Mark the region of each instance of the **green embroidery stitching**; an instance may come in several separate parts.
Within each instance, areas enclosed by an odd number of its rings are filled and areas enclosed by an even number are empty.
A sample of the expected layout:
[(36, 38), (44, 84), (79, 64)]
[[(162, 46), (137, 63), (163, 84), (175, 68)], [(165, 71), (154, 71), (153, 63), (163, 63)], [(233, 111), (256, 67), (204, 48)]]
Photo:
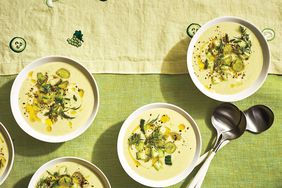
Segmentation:
[(81, 31), (82, 30), (76, 30), (74, 33), (72, 38), (68, 38), (67, 41), (69, 44), (74, 46), (79, 47), (83, 44), (81, 43), (84, 42), (82, 36), (83, 38), (83, 35)]
[(45, 0), (46, 5), (51, 8), (53, 7), (53, 2), (59, 1), (57, 0)]
[(275, 37), (275, 31), (273, 29), (269, 28), (266, 28), (262, 30), (262, 33), (266, 40), (268, 41), (272, 41)]
[(12, 38), (9, 44), (10, 49), (14, 52), (19, 53), (25, 50), (26, 46), (26, 42), (24, 38), (20, 37), (15, 37), (13, 38)]

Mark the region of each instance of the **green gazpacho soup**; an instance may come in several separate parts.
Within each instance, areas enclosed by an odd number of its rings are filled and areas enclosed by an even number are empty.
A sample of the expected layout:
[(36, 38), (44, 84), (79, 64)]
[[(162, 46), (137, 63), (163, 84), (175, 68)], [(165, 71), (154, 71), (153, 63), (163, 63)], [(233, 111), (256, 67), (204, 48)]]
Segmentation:
[(195, 44), (193, 54), (193, 67), (195, 74), (201, 83), (208, 89), (213, 92), (221, 94), (235, 94), (251, 86), (258, 77), (262, 69), (263, 61), (263, 56), (262, 49), (259, 42), (254, 33), (240, 24), (229, 22), (224, 22), (215, 25), (206, 30)]
[(2, 176), (7, 166), (9, 158), (8, 147), (5, 139), (2, 133), (0, 131), (0, 176)]
[(63, 162), (54, 166), (43, 173), (37, 183), (36, 188), (102, 188), (104, 187), (102, 181), (96, 175), (96, 174), (89, 169), (82, 165), (78, 164), (74, 162)]
[(194, 130), (188, 120), (176, 111), (165, 108), (155, 108), (144, 112), (132, 122), (127, 132), (126, 139), (124, 140), (125, 156), (132, 169), (145, 178), (153, 180), (164, 180), (175, 177), (185, 170), (191, 163), (194, 157), (196, 150), (196, 138)]
[(61, 62), (51, 62), (38, 67), (29, 73), (27, 77), (24, 81), (20, 91), (19, 103), (22, 113), (26, 120), (33, 129), (44, 134), (53, 135), (62, 135), (67, 134), (77, 129), (79, 126), (84, 124), (88, 119), (92, 112), (94, 103), (94, 94), (90, 83), (86, 76), (77, 68), (67, 63)]

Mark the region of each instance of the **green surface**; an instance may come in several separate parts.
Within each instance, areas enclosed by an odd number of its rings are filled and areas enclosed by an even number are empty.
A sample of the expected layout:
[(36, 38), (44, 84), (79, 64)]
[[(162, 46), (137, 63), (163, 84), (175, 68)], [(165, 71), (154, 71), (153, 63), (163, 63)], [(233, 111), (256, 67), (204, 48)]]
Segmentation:
[[(201, 132), (203, 143), (202, 153), (210, 148), (215, 134), (209, 120), (212, 110), (220, 103), (206, 97), (197, 90), (190, 79), (187, 75), (176, 75), (172, 76), (164, 75), (95, 75), (100, 91), (100, 108), (96, 118), (91, 127), (81, 136), (71, 141), (61, 144), (50, 144), (41, 142), (34, 139), (29, 136), (21, 130), (14, 120), (10, 110), (9, 99), (11, 86), (15, 76), (0, 77), (0, 120), (8, 129), (14, 141), (16, 156), (14, 166), (8, 179), (1, 187), (8, 188), (12, 187), (19, 188), (27, 187), (29, 181), (32, 175), (41, 165), (50, 160), (57, 157), (68, 156), (76, 156), (81, 157), (92, 162), (102, 169), (108, 177), (111, 183), (113, 188), (133, 188), (144, 187), (131, 179), (123, 170), (118, 159), (116, 149), (117, 136), (122, 123), (129, 114), (137, 108), (143, 105), (154, 102), (166, 102), (175, 104), (186, 110), (197, 122)], [(263, 134), (257, 135), (246, 133), (239, 139), (234, 141), (220, 151), (213, 161), (204, 182), (203, 187), (221, 188), (232, 187), (259, 187), (278, 188), (282, 186), (282, 107), (281, 103), (282, 99), (282, 77), (276, 76), (268, 76), (266, 82), (263, 86), (257, 93), (245, 100), (236, 103), (242, 110), (256, 104), (264, 104), (272, 108), (275, 114), (275, 121), (273, 127)], [(178, 187), (185, 188), (195, 173), (194, 171), (187, 180), (172, 187)]]

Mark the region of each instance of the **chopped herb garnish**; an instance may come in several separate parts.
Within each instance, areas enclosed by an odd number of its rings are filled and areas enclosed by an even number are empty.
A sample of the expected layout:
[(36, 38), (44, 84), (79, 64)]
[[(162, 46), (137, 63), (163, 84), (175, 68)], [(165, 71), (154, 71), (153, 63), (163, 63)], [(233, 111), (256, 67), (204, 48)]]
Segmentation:
[(134, 133), (128, 140), (129, 145), (139, 144), (139, 143), (141, 140), (141, 135), (136, 133)]
[(140, 121), (140, 128), (143, 133), (144, 135), (145, 133), (144, 126), (145, 122), (144, 118), (143, 120), (142, 118)]

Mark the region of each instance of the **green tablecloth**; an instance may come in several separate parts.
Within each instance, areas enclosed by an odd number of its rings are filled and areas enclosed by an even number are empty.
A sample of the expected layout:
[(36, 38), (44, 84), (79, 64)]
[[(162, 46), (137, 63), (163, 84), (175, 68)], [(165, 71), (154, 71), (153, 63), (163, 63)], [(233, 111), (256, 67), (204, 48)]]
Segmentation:
[[(15, 76), (0, 76), (0, 120), (8, 129), (14, 141), (15, 149), (15, 161), (14, 166), (8, 179), (1, 187), (8, 188), (22, 188), (26, 187), (33, 173), (44, 163), (54, 158), (64, 156), (77, 156), (88, 160), (99, 166), (109, 178), (113, 188), (133, 188), (144, 187), (131, 179), (123, 170), (118, 160), (116, 149), (116, 143), (119, 130), (123, 122), (132, 111), (141, 106), (153, 102), (166, 102), (175, 104), (181, 107), (191, 114), (197, 123), (201, 132), (203, 143), (202, 153), (211, 148), (212, 140), (215, 136), (215, 132), (212, 127), (209, 121), (211, 113), (215, 106), (219, 103), (206, 97), (197, 90), (190, 79), (188, 75), (95, 75), (100, 89), (101, 103), (98, 114), (92, 126), (81, 136), (69, 142), (61, 144), (50, 144), (41, 142), (34, 139), (29, 136), (21, 130), (14, 120), (10, 110), (9, 99), (10, 89)], [(255, 104), (265, 104), (272, 108), (276, 116), (273, 127), (266, 132), (259, 135), (253, 135), (247, 132), (239, 139), (234, 141), (220, 151), (213, 161), (204, 182), (203, 187), (221, 188), (232, 187), (256, 187), (281, 188), (282, 184), (282, 107), (281, 103), (282, 99), (282, 77), (272, 75), (267, 78), (266, 82), (260, 90), (254, 95), (245, 100), (236, 103), (241, 109), (245, 109)], [(195, 173), (195, 170), (187, 180), (171, 187), (178, 187), (185, 188)]]

